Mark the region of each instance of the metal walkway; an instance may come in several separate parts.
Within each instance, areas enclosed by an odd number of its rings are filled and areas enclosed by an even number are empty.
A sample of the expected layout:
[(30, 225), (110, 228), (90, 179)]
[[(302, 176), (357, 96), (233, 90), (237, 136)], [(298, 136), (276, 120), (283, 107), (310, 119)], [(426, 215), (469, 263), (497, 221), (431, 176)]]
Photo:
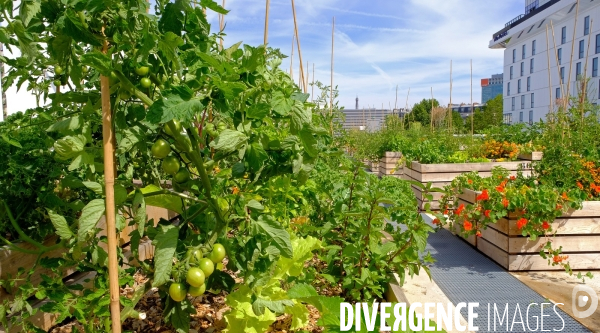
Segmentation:
[[(541, 327), (535, 327), (540, 324), (541, 308), (541, 303), (550, 303), (549, 301), (528, 287), (490, 259), (482, 254), (458, 237), (446, 230), (441, 230), (436, 233), (430, 234), (427, 249), (437, 261), (430, 267), (432, 276), (436, 283), (454, 305), (463, 302), (478, 302), (479, 306), (475, 312), (479, 315), (474, 320), (474, 325), (479, 327), (479, 332), (522, 332), (541, 331)], [(558, 315), (554, 310), (554, 306), (546, 304), (543, 311), (543, 330), (578, 333), (590, 331), (557, 307)], [(508, 305), (507, 317), (500, 326), (500, 318), (503, 314), (507, 303)], [(467, 308), (460, 311), (467, 320)], [(488, 328), (488, 304), (490, 304), (490, 319)], [(494, 302), (497, 306), (498, 314), (494, 316)], [(431, 224), (431, 219), (424, 214), (425, 221)], [(528, 306), (533, 303), (538, 303), (530, 307), (529, 316), (527, 316)], [(497, 324), (494, 331), (494, 319)], [(522, 317), (522, 326), (519, 312)], [(529, 319), (529, 329), (527, 325)]]

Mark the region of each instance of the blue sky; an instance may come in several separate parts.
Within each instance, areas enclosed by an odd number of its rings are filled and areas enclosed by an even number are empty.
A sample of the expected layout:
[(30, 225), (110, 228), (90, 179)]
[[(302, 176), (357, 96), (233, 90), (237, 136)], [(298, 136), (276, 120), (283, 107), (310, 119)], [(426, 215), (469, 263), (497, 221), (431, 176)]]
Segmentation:
[[(312, 64), (315, 63), (315, 78), (329, 85), (331, 46), (331, 18), (336, 17), (334, 84), (339, 86), (341, 106), (354, 109), (356, 95), (360, 100), (360, 107), (394, 106), (396, 85), (398, 85), (398, 107), (405, 107), (407, 94), (410, 87), (409, 107), (424, 98), (430, 98), (432, 87), (434, 97), (444, 104), (449, 102), (450, 61), (453, 60), (453, 103), (470, 102), (470, 59), (473, 59), (473, 101), (480, 102), (480, 79), (502, 71), (503, 51), (487, 49), (493, 33), (503, 28), (505, 23), (524, 12), (524, 0), (386, 0), (295, 0), (303, 60), (310, 63), (310, 81), (312, 81)], [(240, 41), (252, 45), (263, 44), (265, 0), (226, 0), (226, 8), (232, 11), (226, 17), (226, 46)], [(290, 54), (294, 26), (290, 0), (271, 0), (269, 39), (270, 46), (281, 49), (284, 54)], [(35, 100), (28, 98), (26, 92), (16, 93), (13, 87), (7, 94), (9, 114), (35, 105)], [(215, 13), (208, 13), (214, 29), (218, 29), (218, 19)], [(297, 81), (299, 63), (296, 49), (294, 63), (294, 76)], [(281, 66), (289, 70), (290, 62), (288, 57)]]

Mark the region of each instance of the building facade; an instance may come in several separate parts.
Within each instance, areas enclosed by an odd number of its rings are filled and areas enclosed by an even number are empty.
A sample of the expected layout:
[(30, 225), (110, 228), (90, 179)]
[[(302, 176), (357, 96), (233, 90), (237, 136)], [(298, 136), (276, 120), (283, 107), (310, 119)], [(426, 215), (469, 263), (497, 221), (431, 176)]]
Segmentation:
[(396, 109), (392, 110), (388, 109), (380, 109), (368, 108), (366, 109), (343, 109), (342, 111), (345, 116), (343, 127), (348, 130), (352, 129), (365, 130), (372, 132), (381, 129), (387, 116), (393, 116), (401, 118), (405, 113), (404, 109)]
[(598, 74), (600, 51), (600, 1), (580, 0), (577, 11), (577, 0), (525, 0), (525, 13), (506, 23), (505, 27), (494, 34), (488, 47), (504, 50), (503, 84), (504, 119), (509, 125), (520, 122), (533, 123), (545, 118), (549, 111), (554, 111), (557, 100), (569, 95), (576, 96), (581, 89), (580, 77), (586, 77), (590, 79), (586, 89), (587, 99), (596, 104), (599, 97), (600, 78)]
[(477, 103), (473, 103), (473, 105), (464, 103), (460, 103), (462, 104), (452, 104), (451, 107), (453, 112), (458, 112), (463, 119), (468, 117), (473, 113), (477, 111), (481, 111), (484, 105)]
[(484, 104), (499, 95), (503, 95), (503, 74), (494, 74), (491, 78), (481, 79), (481, 88), (482, 94), (481, 99), (481, 103)]

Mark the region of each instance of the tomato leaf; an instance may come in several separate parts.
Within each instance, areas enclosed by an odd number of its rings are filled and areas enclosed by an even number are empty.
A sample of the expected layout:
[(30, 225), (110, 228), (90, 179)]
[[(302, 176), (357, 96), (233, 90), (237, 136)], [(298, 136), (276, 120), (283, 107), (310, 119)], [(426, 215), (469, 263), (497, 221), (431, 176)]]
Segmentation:
[(63, 239), (67, 240), (72, 238), (74, 235), (70, 229), (66, 220), (63, 216), (58, 214), (52, 210), (47, 209), (48, 215), (53, 225), (56, 230), (56, 234)]
[(316, 290), (312, 285), (308, 284), (297, 284), (290, 288), (287, 293), (288, 293), (288, 297), (289, 297), (293, 299), (301, 299), (315, 296), (319, 296)]
[(227, 129), (225, 129), (215, 140), (210, 143), (210, 147), (211, 147), (220, 152), (225, 154), (234, 152), (243, 144), (247, 141), (247, 136), (243, 133), (238, 131)]
[(190, 321), (191, 315), (196, 314), (196, 309), (192, 305), (189, 300), (185, 299), (181, 302), (175, 302), (169, 299), (167, 302), (167, 306), (163, 314), (166, 320), (175, 328), (177, 333), (188, 333), (190, 330)]
[(86, 181), (85, 181), (81, 183), (86, 187), (91, 190), (95, 193), (99, 195), (103, 195), (104, 193), (104, 187), (100, 184), (96, 182)]
[(90, 44), (96, 46), (101, 46), (102, 44), (99, 39), (86, 28), (83, 25), (81, 21), (73, 10), (67, 10), (64, 15), (59, 18), (57, 22), (57, 26), (61, 29), (63, 33), (71, 37), (75, 40), (81, 42)]
[(213, 0), (201, 0), (201, 6), (204, 7), (208, 8), (220, 14), (225, 14), (229, 13), (229, 10), (227, 10), (222, 7)]
[(313, 133), (309, 126), (305, 125), (299, 133), (299, 135), (304, 147), (304, 149), (309, 156), (312, 157), (317, 157), (319, 152), (317, 146), (318, 142), (317, 140), (313, 135)]
[(98, 51), (92, 51), (81, 56), (81, 64), (94, 68), (104, 75), (109, 76), (112, 70), (111, 60), (108, 56)]
[(155, 264), (154, 280), (152, 284), (153, 287), (157, 287), (162, 285), (169, 281), (171, 274), (171, 269), (178, 240), (179, 230), (176, 226), (170, 225), (166, 226), (162, 225), (157, 228), (158, 232), (152, 243), (155, 247), (155, 256), (154, 260)]
[(82, 124), (82, 120), (79, 116), (75, 116), (73, 117), (67, 118), (53, 124), (45, 130), (48, 132), (62, 132), (75, 130), (80, 128)]
[(100, 199), (95, 199), (91, 201), (82, 209), (81, 216), (79, 219), (78, 241), (85, 241), (90, 231), (95, 228), (98, 222), (105, 212), (105, 204), (104, 200)]
[(80, 154), (84, 149), (85, 143), (85, 139), (80, 135), (76, 136), (68, 136), (58, 140), (55, 142), (54, 147), (58, 157), (61, 159), (66, 160), (73, 158)]
[(174, 119), (177, 119), (183, 122), (191, 121), (194, 115), (202, 110), (203, 106), (199, 99), (184, 100), (179, 94), (170, 94), (157, 101), (148, 109), (148, 113), (145, 119), (154, 124), (162, 124)]
[(277, 222), (272, 216), (268, 215), (261, 215), (257, 220), (253, 221), (254, 234), (260, 234), (267, 235), (273, 243), (281, 252), (282, 256), (288, 258), (292, 258), (293, 254), (293, 250), (291, 241), (289, 233), (284, 229), (282, 225)]
[[(161, 194), (149, 196), (145, 198), (146, 205), (164, 208), (176, 212), (180, 214), (183, 213), (181, 198), (177, 196), (169, 194)], [(163, 190), (155, 185), (150, 185), (141, 189), (141, 192), (146, 195), (155, 192), (159, 192)]]
[(263, 103), (256, 103), (258, 104), (253, 104), (246, 112), (247, 117), (253, 119), (262, 119), (270, 113), (271, 107), (269, 104)]
[(287, 116), (292, 109), (292, 105), (294, 104), (294, 100), (288, 98), (280, 91), (276, 91), (272, 93), (271, 106), (274, 111), (283, 116)]
[(288, 299), (272, 301), (260, 298), (257, 298), (252, 304), (252, 308), (255, 314), (259, 316), (264, 314), (266, 307), (270, 310), (275, 313), (283, 313), (286, 307), (290, 307), (294, 305), (293, 301)]
[(260, 143), (252, 143), (248, 148), (246, 152), (247, 160), (248, 164), (252, 171), (256, 172), (260, 170), (268, 158), (268, 155)]
[(28, 26), (32, 18), (36, 16), (40, 12), (41, 6), (41, 1), (33, 0), (22, 0), (21, 2), (19, 15), (24, 25)]

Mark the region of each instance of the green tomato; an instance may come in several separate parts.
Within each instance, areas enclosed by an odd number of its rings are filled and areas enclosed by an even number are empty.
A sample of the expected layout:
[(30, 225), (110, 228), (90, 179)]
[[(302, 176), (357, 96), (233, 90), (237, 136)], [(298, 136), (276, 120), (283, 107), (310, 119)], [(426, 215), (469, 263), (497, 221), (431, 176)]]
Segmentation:
[(199, 249), (189, 249), (187, 253), (187, 255), (193, 263), (194, 262), (199, 262), (203, 257), (203, 252)]
[(206, 290), (206, 284), (203, 284), (199, 287), (197, 287), (191, 286), (188, 291), (191, 296), (196, 297), (200, 296), (204, 294)]
[(172, 175), (175, 175), (179, 170), (181, 166), (179, 159), (173, 156), (167, 156), (163, 161), (162, 163), (162, 167), (165, 173)]
[(152, 84), (151, 80), (148, 78), (145, 77), (140, 80), (140, 82), (142, 87), (145, 88), (150, 88)]
[(53, 82), (55, 86), (56, 87), (60, 87), (62, 85), (61, 80), (57, 79), (53, 81)]
[(188, 271), (186, 275), (186, 282), (192, 286), (193, 287), (198, 287), (202, 286), (205, 282), (205, 275), (203, 271), (200, 268), (196, 267), (191, 267)]
[(119, 82), (120, 81), (115, 72), (111, 72), (109, 77), (109, 81), (110, 85), (113, 85)]
[(120, 97), (122, 100), (126, 100), (131, 98), (131, 92), (128, 90), (124, 89), (120, 89)]
[(175, 125), (176, 134), (180, 134), (182, 130), (182, 126), (180, 122), (178, 120), (174, 119), (164, 125), (164, 130), (166, 134), (172, 137), (175, 137), (175, 132), (174, 134), (171, 130), (171, 127), (168, 125), (172, 124)]
[(214, 271), (214, 264), (210, 259), (206, 258), (201, 258), (198, 263), (198, 267), (203, 271), (206, 277), (210, 276)]
[(174, 176), (175, 183), (176, 182), (181, 184), (185, 183), (189, 180), (190, 176), (189, 171), (185, 168), (181, 167), (179, 170)]
[(155, 158), (162, 159), (168, 156), (171, 151), (171, 148), (168, 142), (163, 139), (158, 139), (153, 145), (151, 149), (152, 154)]
[(187, 293), (186, 289), (183, 284), (179, 283), (172, 283), (169, 287), (169, 295), (174, 301), (179, 302), (183, 301), (185, 298)]
[(215, 129), (215, 127), (213, 123), (209, 123), (205, 124), (204, 128), (208, 131), (214, 131)]
[(223, 122), (219, 122), (217, 126), (218, 131), (220, 132), (226, 129), (227, 129), (227, 125)]
[(191, 152), (192, 150), (192, 144), (190, 139), (187, 133), (182, 133), (176, 137), (175, 146), (179, 151), (184, 152)]
[(210, 260), (215, 264), (220, 262), (225, 258), (226, 254), (226, 253), (225, 249), (223, 245), (216, 243), (218, 244), (214, 244), (213, 249), (209, 256)]
[(142, 67), (137, 67), (135, 70), (136, 74), (140, 76), (146, 76), (149, 72), (149, 67), (147, 66), (140, 66)]
[(61, 75), (63, 72), (63, 68), (59, 65), (58, 65), (54, 67), (54, 71), (56, 75)]
[(82, 66), (81, 69), (82, 73), (86, 74), (87, 73), (89, 72), (89, 68), (86, 66)]

